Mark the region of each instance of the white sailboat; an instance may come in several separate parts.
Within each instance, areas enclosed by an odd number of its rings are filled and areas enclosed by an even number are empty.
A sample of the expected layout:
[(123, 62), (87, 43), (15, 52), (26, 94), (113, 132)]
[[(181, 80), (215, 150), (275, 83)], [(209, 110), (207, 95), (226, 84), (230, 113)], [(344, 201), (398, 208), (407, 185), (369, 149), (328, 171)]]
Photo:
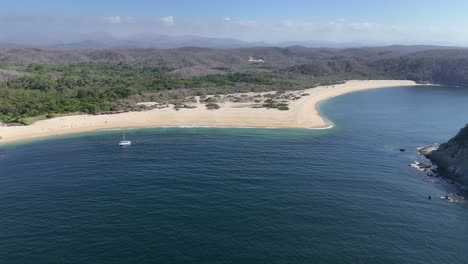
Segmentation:
[(120, 146), (129, 146), (131, 145), (131, 141), (129, 141), (125, 139), (125, 135), (123, 133), (122, 140), (117, 144)]

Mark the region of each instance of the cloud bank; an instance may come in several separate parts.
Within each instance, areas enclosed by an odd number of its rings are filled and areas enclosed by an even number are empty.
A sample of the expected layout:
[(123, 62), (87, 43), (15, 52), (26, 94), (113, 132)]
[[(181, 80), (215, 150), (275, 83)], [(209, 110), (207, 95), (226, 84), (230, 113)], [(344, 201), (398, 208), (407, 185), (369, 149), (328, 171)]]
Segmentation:
[(173, 16), (169, 16), (161, 18), (161, 20), (163, 23), (164, 24), (170, 26), (171, 26), (175, 24), (175, 20)]
[(111, 24), (118, 24), (131, 23), (135, 22), (135, 18), (131, 16), (106, 16), (108, 17), (103, 17), (104, 20)]
[(231, 17), (221, 17), (217, 19), (204, 20), (176, 18), (172, 15), (150, 18), (140, 18), (131, 16), (114, 15), (102, 17), (57, 17), (35, 16), (0, 16), (0, 42), (19, 43), (48, 43), (57, 42), (64, 43), (83, 40), (87, 38), (99, 36), (110, 36), (123, 38), (146, 34), (178, 36), (191, 35), (222, 38), (233, 38), (248, 41), (260, 41), (273, 42), (317, 40), (331, 42), (360, 43), (364, 45), (395, 44), (439, 44), (466, 45), (468, 41), (468, 33), (465, 29), (467, 25), (443, 25), (389, 24), (375, 23), (371, 21), (351, 21), (340, 19), (325, 21), (286, 19), (275, 21), (264, 21), (256, 19), (238, 19)]

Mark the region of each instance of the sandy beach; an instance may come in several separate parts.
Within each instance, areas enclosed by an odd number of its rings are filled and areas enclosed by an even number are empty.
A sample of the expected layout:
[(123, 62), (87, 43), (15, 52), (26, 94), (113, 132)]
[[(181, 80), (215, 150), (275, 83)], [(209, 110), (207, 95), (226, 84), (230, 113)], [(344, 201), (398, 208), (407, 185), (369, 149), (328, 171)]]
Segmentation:
[(332, 126), (318, 112), (317, 107), (320, 102), (342, 94), (363, 90), (390, 87), (418, 85), (414, 82), (403, 80), (367, 80), (365, 81), (349, 81), (343, 84), (328, 86), (321, 86), (305, 90), (306, 95), (295, 101), (289, 102), (289, 111), (281, 111), (274, 109), (244, 107), (235, 103), (220, 103), (221, 108), (217, 110), (207, 110), (204, 104), (198, 103), (195, 109), (181, 109), (177, 111), (172, 108), (157, 109), (141, 112), (132, 112), (108, 115), (81, 115), (61, 117), (38, 121), (28, 126), (0, 127), (0, 145), (17, 141), (75, 133), (117, 128), (136, 128), (170, 126), (204, 126), (237, 127), (280, 128), (327, 128)]

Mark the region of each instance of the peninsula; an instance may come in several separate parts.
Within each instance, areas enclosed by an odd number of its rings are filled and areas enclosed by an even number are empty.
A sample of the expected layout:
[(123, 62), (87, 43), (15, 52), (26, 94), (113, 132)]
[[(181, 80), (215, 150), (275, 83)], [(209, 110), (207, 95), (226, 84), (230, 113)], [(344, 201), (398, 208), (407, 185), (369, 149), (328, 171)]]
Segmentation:
[[(58, 117), (39, 121), (27, 126), (7, 126), (0, 127), (0, 145), (17, 141), (75, 133), (118, 128), (133, 128), (175, 126), (203, 126), (236, 127), (283, 128), (314, 128), (318, 129), (331, 128), (331, 124), (319, 114), (317, 107), (320, 102), (342, 94), (364, 90), (380, 88), (417, 85), (414, 81), (400, 80), (353, 80), (341, 84), (326, 86), (320, 86), (300, 91), (300, 96), (288, 101), (289, 111), (280, 111), (276, 109), (262, 108), (254, 108), (250, 103), (230, 102), (218, 103), (220, 108), (215, 110), (209, 109), (197, 99), (192, 108), (175, 109), (171, 107), (138, 112), (130, 112), (115, 114), (91, 115), (78, 115)], [(263, 93), (249, 93), (250, 96), (261, 95)]]

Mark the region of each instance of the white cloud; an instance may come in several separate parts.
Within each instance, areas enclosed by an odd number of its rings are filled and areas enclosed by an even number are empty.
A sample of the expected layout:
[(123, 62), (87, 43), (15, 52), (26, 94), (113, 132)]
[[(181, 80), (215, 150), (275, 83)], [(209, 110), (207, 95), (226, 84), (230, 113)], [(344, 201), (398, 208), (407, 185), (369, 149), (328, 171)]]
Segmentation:
[(255, 20), (237, 20), (233, 19), (230, 17), (225, 17), (224, 19), (225, 25), (229, 25), (244, 28), (255, 28), (260, 24)]
[(104, 17), (104, 20), (111, 24), (120, 24), (131, 23), (135, 22), (135, 18), (131, 16), (106, 16), (108, 17)]
[(175, 24), (175, 18), (172, 16), (167, 16), (162, 18), (161, 17), (161, 22), (166, 25), (169, 26), (171, 26)]
[(109, 17), (104, 17), (104, 21), (105, 20), (111, 24), (117, 24), (121, 23), (121, 19), (120, 16), (107, 16)]

